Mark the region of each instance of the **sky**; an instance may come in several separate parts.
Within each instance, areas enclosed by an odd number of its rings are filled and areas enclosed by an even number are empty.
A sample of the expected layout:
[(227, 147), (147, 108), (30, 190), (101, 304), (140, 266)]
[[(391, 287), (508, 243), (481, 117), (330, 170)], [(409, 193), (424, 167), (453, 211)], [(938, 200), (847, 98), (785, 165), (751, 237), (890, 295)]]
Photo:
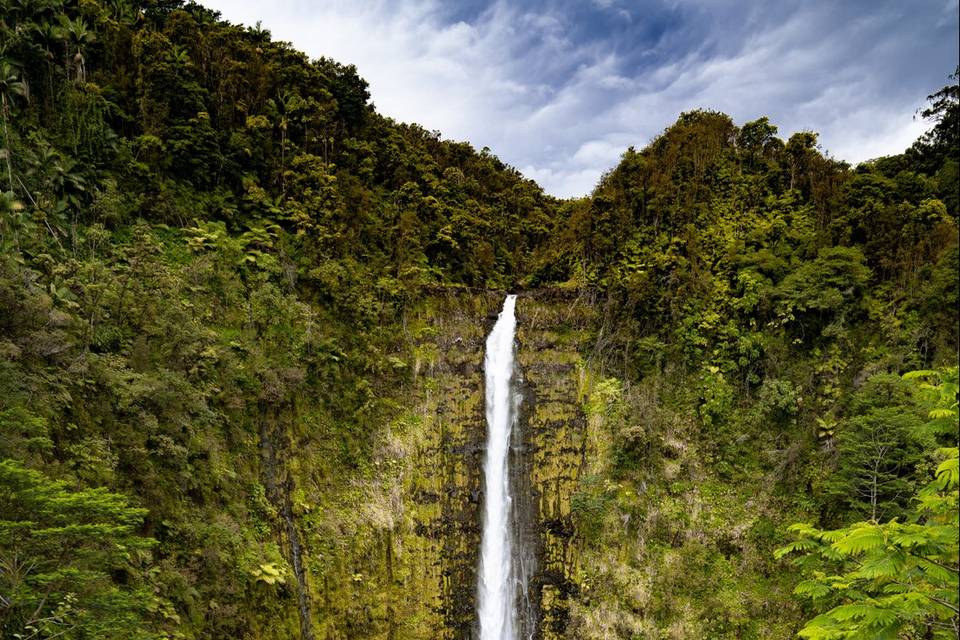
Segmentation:
[(489, 150), (558, 197), (588, 195), (604, 172), (614, 167), (627, 146), (642, 148), (685, 111), (700, 107), (729, 113), (738, 124), (767, 115), (785, 138), (799, 130), (817, 131), (823, 152), (850, 163), (901, 152), (929, 126), (916, 113), (928, 95), (945, 85), (958, 62), (958, 0), (826, 0), (751, 2), (725, 0), (274, 0), (199, 0), (231, 22), (252, 25), (259, 21), (277, 39), (287, 41), (314, 58), (326, 56), (358, 68), (380, 113)]

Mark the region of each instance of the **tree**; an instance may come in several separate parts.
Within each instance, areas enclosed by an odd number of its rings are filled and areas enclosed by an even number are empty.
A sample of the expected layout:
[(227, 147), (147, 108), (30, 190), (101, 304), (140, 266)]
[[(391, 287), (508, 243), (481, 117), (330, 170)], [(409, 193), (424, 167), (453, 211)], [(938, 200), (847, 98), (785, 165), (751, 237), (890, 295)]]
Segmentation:
[(797, 180), (800, 175), (806, 171), (811, 158), (815, 156), (818, 138), (818, 134), (808, 131), (802, 131), (794, 134), (789, 138), (785, 146), (785, 150), (789, 159), (790, 173), (790, 189), (797, 188)]
[(928, 106), (919, 113), (921, 117), (933, 123), (933, 127), (917, 140), (904, 155), (911, 160), (919, 172), (935, 177), (939, 184), (938, 197), (946, 203), (950, 212), (956, 212), (960, 202), (960, 81), (960, 66), (949, 78), (954, 81), (928, 97)]
[(285, 189), (285, 163), (288, 131), (293, 117), (306, 106), (304, 101), (298, 94), (288, 91), (281, 91), (278, 95), (276, 100), (272, 99), (267, 101), (267, 106), (270, 113), (276, 120), (281, 133), (281, 161), (280, 174), (281, 189)]
[(960, 638), (960, 597), (958, 593), (960, 565), (960, 526), (958, 522), (958, 459), (957, 436), (958, 402), (957, 366), (943, 371), (918, 371), (905, 375), (905, 379), (921, 381), (920, 388), (933, 402), (925, 430), (942, 440), (948, 439), (951, 446), (936, 449), (930, 453), (941, 459), (933, 480), (914, 496), (914, 507), (908, 519), (902, 522), (896, 519), (883, 523), (859, 522), (837, 530), (821, 530), (809, 524), (793, 524), (790, 529), (797, 539), (774, 553), (778, 559), (797, 552), (801, 555), (793, 561), (809, 576), (797, 585), (794, 592), (798, 597), (811, 600), (815, 607), (828, 610), (808, 621), (798, 635), (811, 640), (876, 639), (889, 638)]
[(140, 578), (137, 567), (155, 541), (135, 533), (147, 511), (130, 505), (126, 497), (100, 489), (71, 490), (67, 482), (54, 480), (13, 460), (2, 460), (0, 464), (0, 630), (0, 638), (153, 638), (149, 616), (162, 605)]
[(870, 378), (854, 395), (850, 404), (853, 414), (840, 422), (836, 429), (837, 467), (825, 483), (825, 492), (836, 501), (840, 512), (868, 518), (872, 522), (901, 516), (912, 492), (916, 466), (923, 460), (923, 448), (919, 434), (922, 423), (916, 409), (899, 377), (891, 374), (879, 374)]
[(782, 148), (783, 144), (777, 137), (778, 128), (770, 123), (768, 117), (762, 117), (756, 120), (745, 123), (740, 129), (737, 138), (737, 144), (745, 152), (750, 167), (755, 170), (758, 166), (758, 158), (769, 155), (778, 148)]
[(831, 320), (841, 325), (856, 309), (871, 275), (870, 269), (865, 265), (862, 251), (857, 247), (832, 247), (819, 250), (816, 259), (802, 263), (784, 278), (776, 291), (777, 310), (781, 317), (790, 321), (807, 318), (817, 321)]
[(86, 82), (86, 59), (84, 53), (87, 46), (96, 40), (96, 35), (81, 17), (73, 20), (62, 14), (60, 28), (63, 36), (67, 42), (65, 66), (69, 77), (69, 72), (72, 66), (76, 68), (76, 80), (81, 83)]
[(0, 113), (3, 119), (5, 148), (4, 152), (8, 177), (8, 190), (13, 191), (12, 161), (12, 146), (8, 126), (11, 105), (17, 97), (28, 98), (29, 94), (28, 85), (22, 78), (17, 66), (9, 60), (0, 59)]
[(919, 113), (922, 118), (933, 123), (933, 127), (927, 132), (911, 147), (910, 152), (918, 158), (923, 168), (930, 173), (934, 172), (947, 160), (960, 161), (960, 98), (960, 68), (959, 66), (949, 78), (955, 81), (927, 97), (929, 105)]

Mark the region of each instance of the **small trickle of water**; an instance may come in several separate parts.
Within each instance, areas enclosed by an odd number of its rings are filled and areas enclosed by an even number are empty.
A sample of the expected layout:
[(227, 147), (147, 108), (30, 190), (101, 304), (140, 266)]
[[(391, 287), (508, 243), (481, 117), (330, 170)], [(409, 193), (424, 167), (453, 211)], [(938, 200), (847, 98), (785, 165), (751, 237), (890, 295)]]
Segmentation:
[(484, 470), (485, 494), (480, 569), (478, 584), (480, 640), (515, 640), (514, 621), (515, 582), (512, 564), (511, 503), (508, 457), (511, 432), (515, 418), (515, 404), (511, 385), (514, 368), (515, 296), (510, 294), (506, 299), (498, 319), (486, 342), (485, 368), (486, 418), (488, 435)]

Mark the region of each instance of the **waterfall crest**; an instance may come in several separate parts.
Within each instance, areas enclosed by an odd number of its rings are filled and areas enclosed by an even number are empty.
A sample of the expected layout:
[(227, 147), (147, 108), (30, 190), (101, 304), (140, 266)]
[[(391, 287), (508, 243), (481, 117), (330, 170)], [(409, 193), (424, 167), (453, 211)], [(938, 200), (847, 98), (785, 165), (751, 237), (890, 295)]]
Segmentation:
[(484, 467), (484, 480), (485, 492), (480, 567), (478, 583), (478, 614), (481, 640), (515, 640), (516, 595), (516, 582), (513, 564), (510, 480), (508, 465), (511, 434), (516, 418), (516, 399), (513, 392), (515, 315), (516, 295), (508, 295), (504, 303), (503, 308), (486, 342), (485, 366), (487, 443)]

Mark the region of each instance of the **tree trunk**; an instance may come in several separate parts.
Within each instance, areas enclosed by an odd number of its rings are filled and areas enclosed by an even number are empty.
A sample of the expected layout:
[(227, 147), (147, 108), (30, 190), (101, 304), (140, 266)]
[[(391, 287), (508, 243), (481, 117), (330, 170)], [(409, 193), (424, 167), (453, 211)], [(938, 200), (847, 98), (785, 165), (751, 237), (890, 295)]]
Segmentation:
[(0, 98), (2, 98), (2, 107), (0, 107), (0, 112), (2, 112), (2, 116), (4, 129), (4, 140), (6, 148), (6, 162), (8, 177), (8, 190), (12, 192), (13, 188), (12, 168), (11, 159), (12, 152), (8, 128), (8, 119), (7, 98), (4, 93)]

